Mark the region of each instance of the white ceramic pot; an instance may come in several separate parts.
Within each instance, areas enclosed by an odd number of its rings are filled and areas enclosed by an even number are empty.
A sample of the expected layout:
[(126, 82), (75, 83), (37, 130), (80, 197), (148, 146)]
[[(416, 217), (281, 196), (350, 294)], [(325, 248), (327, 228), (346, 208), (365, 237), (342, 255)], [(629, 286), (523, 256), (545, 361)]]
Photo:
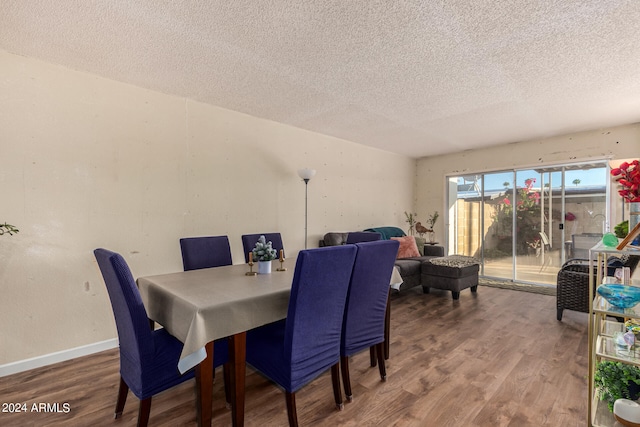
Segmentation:
[(626, 399), (619, 399), (614, 402), (614, 416), (619, 422), (625, 426), (634, 427), (640, 425), (640, 406), (637, 402)]
[(271, 268), (272, 262), (270, 261), (259, 261), (258, 264), (258, 274), (270, 274), (271, 272)]

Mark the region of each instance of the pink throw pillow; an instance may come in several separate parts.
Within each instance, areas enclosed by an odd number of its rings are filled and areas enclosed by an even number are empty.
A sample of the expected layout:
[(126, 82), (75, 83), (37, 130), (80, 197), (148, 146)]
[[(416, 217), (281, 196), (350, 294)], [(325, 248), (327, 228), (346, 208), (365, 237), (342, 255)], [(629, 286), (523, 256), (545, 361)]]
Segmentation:
[(393, 237), (390, 239), (399, 241), (400, 244), (397, 256), (397, 259), (402, 258), (419, 257), (420, 255), (414, 236), (405, 236), (403, 237)]

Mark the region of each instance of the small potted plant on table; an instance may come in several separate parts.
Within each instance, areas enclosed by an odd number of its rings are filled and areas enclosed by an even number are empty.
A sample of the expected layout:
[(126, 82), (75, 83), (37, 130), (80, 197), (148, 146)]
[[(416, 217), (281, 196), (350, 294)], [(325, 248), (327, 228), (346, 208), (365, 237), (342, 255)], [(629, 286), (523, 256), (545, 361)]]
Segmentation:
[(438, 211), (436, 211), (431, 215), (430, 215), (428, 221), (427, 219), (427, 223), (429, 226), (429, 233), (428, 237), (430, 242), (433, 243), (435, 242), (435, 236), (434, 227), (436, 222), (439, 217), (439, 215)]
[(277, 258), (277, 253), (275, 249), (273, 249), (271, 240), (267, 242), (265, 236), (261, 235), (252, 251), (253, 255), (253, 259), (258, 260), (258, 274), (267, 274), (271, 273), (271, 261)]

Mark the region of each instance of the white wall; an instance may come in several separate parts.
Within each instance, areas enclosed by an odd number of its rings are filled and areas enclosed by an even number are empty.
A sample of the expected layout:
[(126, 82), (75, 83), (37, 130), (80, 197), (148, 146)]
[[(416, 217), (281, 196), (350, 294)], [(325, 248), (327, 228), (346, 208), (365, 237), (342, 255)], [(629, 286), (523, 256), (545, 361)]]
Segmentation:
[[(445, 180), (446, 175), (464, 175), (490, 171), (584, 161), (592, 159), (605, 160), (636, 158), (640, 155), (640, 124), (631, 124), (622, 126), (586, 132), (576, 133), (545, 139), (503, 145), (477, 150), (471, 150), (453, 154), (423, 158), (418, 161), (416, 192), (416, 208), (419, 218), (425, 218), (436, 209), (441, 213), (441, 222), (435, 228), (438, 241), (445, 242), (446, 219)], [(612, 199), (616, 202), (612, 208), (612, 213), (615, 217), (615, 206), (620, 206), (618, 193), (612, 190)]]
[(324, 232), (356, 230), (382, 225), (404, 226), (404, 211), (412, 208), (416, 168), (416, 160), (185, 99), (158, 93), (0, 51), (0, 189), (0, 220), (20, 227), (16, 236), (0, 235), (0, 365), (114, 338), (116, 334), (109, 301), (91, 250), (100, 246), (122, 253), (136, 277), (182, 270), (178, 238), (185, 236), (229, 234), (235, 264), (244, 262), (240, 234), (280, 231), (291, 263), (304, 244), (304, 185), (295, 172), (302, 167), (317, 168), (317, 174), (309, 183), (309, 246), (314, 248)]

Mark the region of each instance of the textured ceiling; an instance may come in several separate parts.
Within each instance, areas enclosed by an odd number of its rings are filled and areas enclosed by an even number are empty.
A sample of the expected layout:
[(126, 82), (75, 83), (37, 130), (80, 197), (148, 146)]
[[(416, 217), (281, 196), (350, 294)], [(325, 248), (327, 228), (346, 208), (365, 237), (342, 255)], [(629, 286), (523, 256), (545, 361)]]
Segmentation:
[(640, 1), (604, 0), (509, 1), (501, 0), (268, 0), (193, 1), (149, 0), (0, 0), (0, 49), (147, 88), (192, 99), (409, 156), (420, 157), (640, 121)]

